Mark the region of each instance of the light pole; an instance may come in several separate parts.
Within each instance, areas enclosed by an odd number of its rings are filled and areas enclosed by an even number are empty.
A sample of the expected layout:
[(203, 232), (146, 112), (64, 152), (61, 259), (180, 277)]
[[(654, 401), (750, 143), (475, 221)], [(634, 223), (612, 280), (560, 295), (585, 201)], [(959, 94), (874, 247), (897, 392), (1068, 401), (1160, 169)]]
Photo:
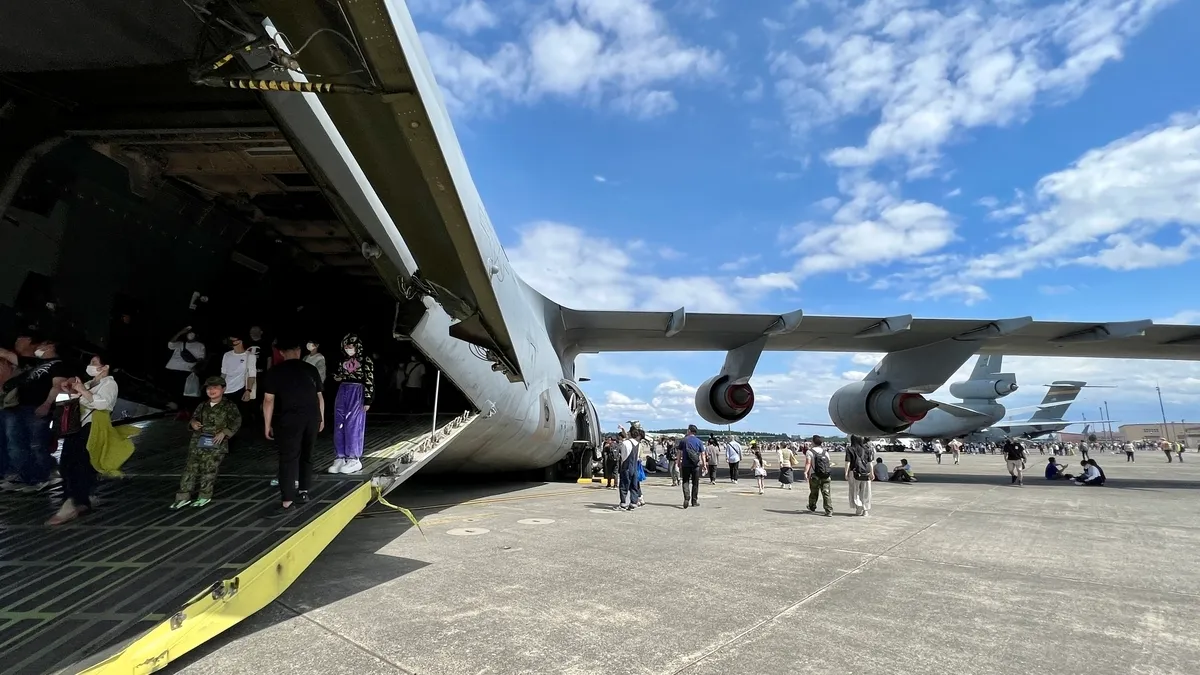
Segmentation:
[(1160, 412), (1162, 416), (1163, 426), (1164, 427), (1163, 432), (1166, 436), (1168, 442), (1171, 442), (1171, 436), (1165, 414), (1165, 409), (1161, 394), (1161, 389), (1156, 382), (1156, 391), (1158, 396), (1158, 400), (1160, 404)]
[(1112, 440), (1112, 424), (1111, 417), (1108, 410), (1108, 405), (1106, 401), (1104, 401), (1105, 420), (1108, 420), (1108, 431), (1109, 439)]

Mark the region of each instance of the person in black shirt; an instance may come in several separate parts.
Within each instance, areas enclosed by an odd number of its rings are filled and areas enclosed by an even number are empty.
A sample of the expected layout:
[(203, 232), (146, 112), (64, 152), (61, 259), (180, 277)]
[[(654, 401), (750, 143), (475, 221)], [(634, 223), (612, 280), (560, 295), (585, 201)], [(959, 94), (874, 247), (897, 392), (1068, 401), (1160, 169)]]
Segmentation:
[(264, 374), (263, 399), (264, 430), (266, 438), (275, 440), (279, 455), (279, 485), (282, 496), (282, 508), (285, 512), (291, 509), (295, 501), (306, 503), (311, 480), (311, 458), (316, 436), (324, 428), (324, 402), (320, 374), (314, 366), (302, 360), (301, 341), (280, 339), (278, 343), (284, 361)]
[(51, 414), (55, 399), (65, 381), (73, 375), (72, 369), (58, 356), (56, 340), (38, 339), (34, 345), (34, 357), (25, 357), (0, 348), (0, 356), (15, 366), (21, 372), (4, 383), (0, 406), (5, 407), (4, 426), (8, 451), (18, 473), (18, 484), (5, 484), (5, 488), (34, 491), (46, 488), (55, 463), (52, 456)]

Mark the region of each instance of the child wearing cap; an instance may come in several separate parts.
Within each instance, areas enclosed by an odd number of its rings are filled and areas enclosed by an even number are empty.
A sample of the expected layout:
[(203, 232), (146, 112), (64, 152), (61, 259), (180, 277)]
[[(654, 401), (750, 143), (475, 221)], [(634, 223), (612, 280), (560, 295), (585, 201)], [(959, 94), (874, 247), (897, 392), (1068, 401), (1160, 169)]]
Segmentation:
[(240, 411), (234, 402), (224, 397), (226, 382), (222, 376), (212, 376), (205, 381), (205, 391), (208, 400), (201, 403), (194, 412), (190, 425), (192, 432), (186, 467), (172, 509), (179, 509), (187, 506), (202, 507), (210, 503), (220, 464), (227, 453), (230, 439), (240, 428), (242, 421)]

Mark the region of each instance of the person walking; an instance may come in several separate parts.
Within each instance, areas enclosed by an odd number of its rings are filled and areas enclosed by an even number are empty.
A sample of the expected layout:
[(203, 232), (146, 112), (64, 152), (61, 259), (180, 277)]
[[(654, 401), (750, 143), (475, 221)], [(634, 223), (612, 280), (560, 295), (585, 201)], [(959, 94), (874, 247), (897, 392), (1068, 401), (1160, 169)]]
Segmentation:
[(875, 478), (872, 465), (875, 458), (875, 452), (864, 437), (851, 435), (845, 456), (846, 464), (845, 471), (849, 489), (849, 498), (851, 507), (855, 509), (855, 515), (868, 517), (871, 506), (871, 483)]
[(704, 460), (704, 445), (697, 436), (698, 430), (695, 425), (688, 425), (686, 436), (678, 442), (678, 451), (681, 473), (681, 481), (684, 499), (683, 508), (686, 509), (690, 506), (699, 506), (698, 497), (701, 470)]
[(760, 451), (757, 447), (753, 447), (752, 473), (756, 480), (758, 488), (758, 492), (760, 495), (764, 494), (764, 484), (767, 473), (764, 460)]
[[(86, 371), (90, 379), (86, 383), (77, 378), (72, 378), (64, 388), (70, 397), (78, 400), (79, 428), (69, 433), (62, 429), (62, 449), (59, 468), (63, 483), (64, 500), (58, 512), (47, 521), (47, 525), (54, 526), (61, 525), (89, 512), (92, 507), (90, 498), (95, 484), (96, 472), (88, 449), (93, 419), (98, 413), (109, 414), (115, 406), (118, 398), (118, 386), (115, 379), (110, 375), (110, 367), (103, 356), (92, 356)], [(106, 427), (111, 431), (111, 420)]]
[(726, 446), (726, 460), (729, 468), (731, 484), (738, 484), (738, 467), (741, 460), (743, 449), (736, 437), (730, 437)]
[(279, 456), (278, 481), (282, 497), (281, 514), (291, 511), (295, 502), (308, 503), (312, 478), (311, 457), (317, 434), (324, 429), (324, 403), (321, 375), (316, 367), (301, 359), (302, 353), (300, 342), (281, 338), (277, 345), (284, 360), (264, 374), (263, 393), (264, 434), (266, 439), (275, 441)]
[(672, 487), (678, 487), (681, 482), (681, 474), (679, 462), (679, 457), (680, 453), (678, 444), (671, 439), (668, 438), (665, 449), (665, 456), (668, 464)]
[(1128, 462), (1135, 462), (1135, 445), (1131, 442), (1127, 441), (1124, 445), (1124, 451)]
[(366, 353), (361, 341), (356, 334), (347, 334), (342, 341), (342, 348), (345, 358), (340, 362), (333, 378), (339, 385), (335, 404), (334, 439), (336, 458), (328, 473), (355, 473), (362, 470), (361, 458), (364, 445), (366, 417), (374, 398), (374, 362)]
[(9, 460), (16, 470), (17, 480), (0, 483), (0, 489), (27, 492), (36, 492), (48, 488), (54, 466), (51, 415), (55, 402), (64, 385), (73, 375), (72, 369), (58, 356), (56, 340), (38, 337), (33, 340), (33, 357), (25, 357), (16, 352), (0, 349), (0, 357), (8, 361), (19, 372), (4, 383), (0, 404), (5, 410), (3, 421)]
[(705, 447), (705, 451), (704, 466), (711, 486), (716, 484), (716, 470), (718, 465), (720, 450), (719, 443), (715, 437), (710, 436)]
[(952, 455), (954, 465), (958, 465), (960, 460), (960, 455), (963, 444), (961, 440), (954, 438), (949, 442), (948, 447)]
[(1023, 486), (1023, 472), (1027, 456), (1024, 447), (1018, 442), (1011, 438), (1005, 441), (1003, 448), (1003, 453), (1005, 457), (1007, 469), (1010, 475), (1011, 483), (1019, 486)]
[(780, 472), (778, 478), (781, 488), (792, 489), (794, 468), (799, 463), (799, 459), (789, 443), (781, 444), (778, 450), (778, 459), (780, 467)]
[(620, 502), (613, 510), (631, 511), (637, 508), (640, 497), (637, 476), (638, 453), (636, 441), (632, 440), (622, 424), (618, 432), (618, 445), (620, 460), (619, 468), (620, 476), (618, 487), (619, 491)]
[(831, 463), (828, 451), (823, 444), (823, 439), (818, 435), (813, 435), (812, 440), (812, 446), (806, 454), (804, 472), (810, 490), (808, 502), (808, 511), (815, 513), (817, 505), (818, 493), (822, 499), (825, 515), (831, 518), (833, 511), (831, 492), (831, 476), (830, 471)]

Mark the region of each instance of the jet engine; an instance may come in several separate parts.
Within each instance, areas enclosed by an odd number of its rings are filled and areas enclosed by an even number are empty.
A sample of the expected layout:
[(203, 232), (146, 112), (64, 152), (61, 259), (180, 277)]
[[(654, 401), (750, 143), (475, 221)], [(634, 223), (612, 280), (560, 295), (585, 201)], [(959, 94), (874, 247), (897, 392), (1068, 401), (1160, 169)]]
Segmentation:
[(732, 384), (728, 375), (718, 375), (706, 381), (698, 388), (695, 398), (697, 413), (706, 421), (715, 425), (726, 425), (741, 421), (752, 411), (754, 403), (754, 392), (749, 384)]
[(830, 417), (835, 426), (845, 433), (870, 437), (902, 432), (915, 422), (924, 418), (928, 411), (938, 406), (935, 402), (929, 401), (919, 394), (898, 392), (886, 382), (870, 381), (860, 381), (846, 386), (840, 389), (831, 397), (828, 409)]
[(1007, 373), (1000, 373), (990, 380), (970, 380), (952, 383), (949, 390), (951, 395), (963, 400), (974, 399), (992, 400), (1006, 396), (1018, 390), (1015, 374)]

